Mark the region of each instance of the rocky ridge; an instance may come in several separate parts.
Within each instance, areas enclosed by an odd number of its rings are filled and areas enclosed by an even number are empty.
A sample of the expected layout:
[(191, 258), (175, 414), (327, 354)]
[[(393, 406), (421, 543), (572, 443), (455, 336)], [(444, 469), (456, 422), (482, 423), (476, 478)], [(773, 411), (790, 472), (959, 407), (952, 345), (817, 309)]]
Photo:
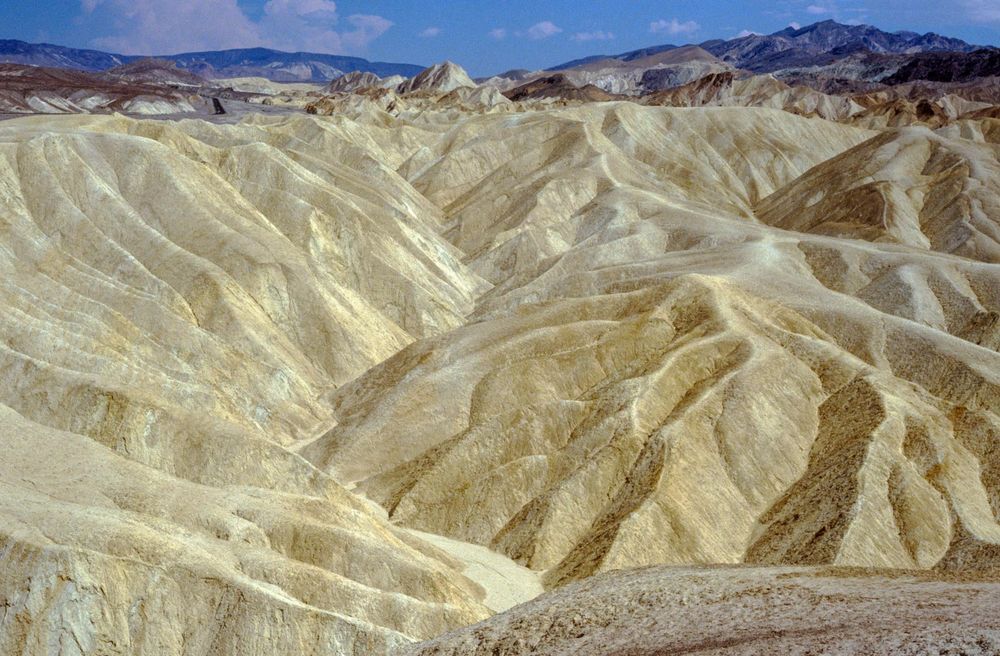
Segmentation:
[[(599, 653), (611, 644), (622, 651), (893, 650), (895, 644), (989, 654), (996, 647), (995, 590), (1000, 564), (1000, 422), (999, 121), (993, 104), (907, 86), (839, 96), (725, 69), (635, 102), (554, 74), (513, 100), (445, 63), (396, 89), (365, 85), (353, 91), (231, 91), (290, 104), (286, 110), (182, 121), (135, 120), (121, 116), (35, 116), (0, 122), (0, 268), (4, 270), (0, 400), (1, 482), (0, 523), (0, 651), (39, 654), (53, 644), (76, 645), (81, 653), (278, 653)], [(668, 50), (641, 54), (672, 66)]]

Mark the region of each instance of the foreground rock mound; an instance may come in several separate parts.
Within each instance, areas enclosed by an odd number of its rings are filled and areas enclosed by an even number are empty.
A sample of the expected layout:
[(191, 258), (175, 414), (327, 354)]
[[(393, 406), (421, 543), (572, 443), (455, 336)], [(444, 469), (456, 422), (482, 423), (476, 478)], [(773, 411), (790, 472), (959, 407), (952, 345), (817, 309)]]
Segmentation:
[(1000, 621), (993, 610), (1000, 602), (1000, 582), (973, 583), (933, 576), (858, 570), (787, 568), (681, 569), (651, 568), (601, 576), (559, 590), (479, 624), (402, 651), (413, 656), (468, 656), (545, 654), (549, 656), (596, 656), (610, 654), (712, 654), (735, 656), (766, 654), (908, 654), (953, 653), (986, 656), (1000, 651)]
[(307, 651), (318, 648), (329, 654), (372, 654), (485, 617), (481, 590), (456, 572), (457, 563), (390, 526), (362, 502), (328, 478), (307, 472), (286, 482), (295, 492), (271, 491), (256, 487), (199, 485), (137, 463), (81, 435), (57, 431), (32, 422), (5, 407), (0, 407), (0, 477), (5, 491), (0, 502), (0, 602), (6, 611), (0, 619), (0, 652), (7, 654), (50, 653), (52, 644), (77, 643), (80, 654), (104, 653), (103, 644), (129, 654), (202, 653), (235, 654)]

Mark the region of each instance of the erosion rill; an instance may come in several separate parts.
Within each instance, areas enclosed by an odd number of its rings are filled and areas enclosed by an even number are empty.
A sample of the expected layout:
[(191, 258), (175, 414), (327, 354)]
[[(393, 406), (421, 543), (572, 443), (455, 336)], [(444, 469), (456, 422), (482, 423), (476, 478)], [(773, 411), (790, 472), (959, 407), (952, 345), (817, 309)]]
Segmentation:
[(656, 74), (656, 80), (705, 68), (707, 75), (638, 100), (580, 85), (566, 74), (538, 76), (514, 92), (477, 84), (457, 65), (444, 62), (403, 83), (360, 72), (324, 90), (227, 91), (225, 116), (174, 91), (165, 113), (200, 107), (190, 120), (154, 120), (116, 115), (25, 116), (0, 123), (0, 654), (531, 654), (1000, 653), (1000, 122), (994, 112), (945, 99), (932, 114), (856, 99), (718, 71), (722, 62), (699, 47), (685, 68)]

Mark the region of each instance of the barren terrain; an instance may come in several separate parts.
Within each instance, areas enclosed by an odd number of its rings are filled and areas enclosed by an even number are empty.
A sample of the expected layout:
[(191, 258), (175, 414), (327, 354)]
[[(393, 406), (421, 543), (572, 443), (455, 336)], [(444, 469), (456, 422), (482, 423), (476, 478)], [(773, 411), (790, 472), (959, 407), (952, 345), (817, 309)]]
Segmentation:
[[(0, 572), (0, 654), (325, 654), (998, 653), (1000, 639), (1000, 119), (991, 103), (940, 94), (916, 100), (899, 91), (860, 98), (717, 70), (716, 55), (687, 52), (711, 72), (637, 100), (555, 74), (509, 88), (476, 82), (447, 61), (405, 82), (359, 74), (327, 87), (227, 80), (229, 114), (210, 118), (201, 104), (221, 87), (200, 87), (191, 110), (167, 107), (152, 121), (133, 103), (186, 101), (159, 64), (127, 67), (108, 78), (7, 65), (0, 75), (33, 76), (5, 97), (30, 112), (42, 83), (75, 106), (0, 122)], [(97, 92), (114, 99), (100, 108), (76, 102)], [(657, 65), (677, 67), (682, 56), (649, 54)]]

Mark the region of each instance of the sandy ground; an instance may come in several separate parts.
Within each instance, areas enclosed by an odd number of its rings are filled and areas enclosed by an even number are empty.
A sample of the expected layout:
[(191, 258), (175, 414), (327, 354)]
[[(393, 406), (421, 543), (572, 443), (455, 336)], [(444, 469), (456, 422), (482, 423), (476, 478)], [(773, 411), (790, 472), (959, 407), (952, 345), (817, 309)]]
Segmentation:
[(440, 536), (410, 529), (410, 533), (432, 544), (465, 563), (464, 574), (484, 588), (487, 593), (484, 605), (496, 612), (502, 612), (533, 599), (544, 592), (541, 580), (541, 573), (522, 566), (510, 559), (485, 547)]

